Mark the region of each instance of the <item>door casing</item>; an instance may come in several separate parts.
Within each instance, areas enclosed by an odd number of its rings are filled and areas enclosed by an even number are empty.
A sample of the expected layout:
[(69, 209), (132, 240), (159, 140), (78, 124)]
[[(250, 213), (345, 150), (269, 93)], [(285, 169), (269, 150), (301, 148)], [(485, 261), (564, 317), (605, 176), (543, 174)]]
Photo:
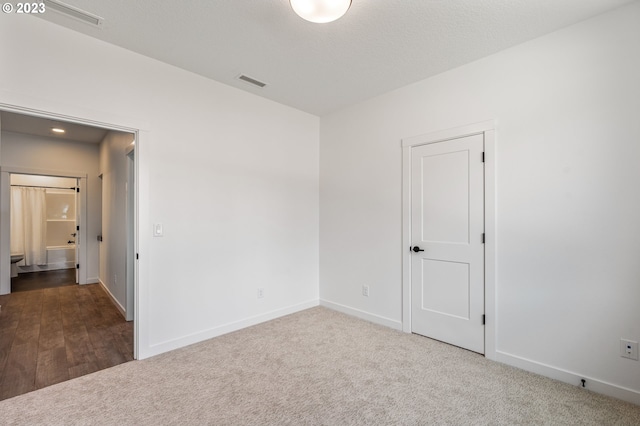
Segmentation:
[(402, 326), (404, 332), (411, 333), (411, 253), (409, 249), (412, 243), (411, 238), (411, 168), (412, 148), (416, 146), (446, 141), (473, 135), (482, 134), (484, 138), (484, 191), (485, 267), (485, 358), (496, 359), (496, 328), (497, 323), (495, 277), (496, 250), (495, 201), (495, 125), (494, 120), (486, 121), (412, 137), (402, 139), (402, 271)]

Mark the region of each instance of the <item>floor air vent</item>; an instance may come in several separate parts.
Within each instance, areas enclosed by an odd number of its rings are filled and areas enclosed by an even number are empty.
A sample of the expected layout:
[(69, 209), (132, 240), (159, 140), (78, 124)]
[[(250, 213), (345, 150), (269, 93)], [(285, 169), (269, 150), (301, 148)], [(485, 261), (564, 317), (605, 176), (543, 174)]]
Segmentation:
[(242, 74), (241, 74), (236, 78), (238, 79), (258, 87), (260, 88), (264, 88), (267, 84), (262, 82)]
[(59, 13), (73, 18), (97, 27), (102, 27), (104, 19), (98, 16), (85, 11), (57, 0), (42, 0), (47, 10), (53, 10)]

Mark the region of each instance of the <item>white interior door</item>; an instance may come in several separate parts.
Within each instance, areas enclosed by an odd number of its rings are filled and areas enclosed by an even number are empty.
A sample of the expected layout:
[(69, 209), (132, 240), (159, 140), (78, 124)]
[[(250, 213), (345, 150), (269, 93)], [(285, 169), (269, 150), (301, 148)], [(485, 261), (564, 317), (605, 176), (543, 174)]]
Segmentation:
[(411, 186), (411, 224), (412, 246), (411, 273), (411, 327), (413, 332), (484, 354), (484, 190), (483, 135), (474, 135), (453, 140), (412, 147)]
[(126, 241), (127, 239), (125, 268), (126, 272), (126, 284), (125, 309), (127, 321), (133, 321), (134, 317), (134, 285), (135, 279), (134, 272), (135, 262), (134, 258), (135, 254), (135, 242), (134, 238), (135, 226), (135, 164), (134, 160), (136, 151), (132, 150), (127, 156), (127, 165), (126, 198)]

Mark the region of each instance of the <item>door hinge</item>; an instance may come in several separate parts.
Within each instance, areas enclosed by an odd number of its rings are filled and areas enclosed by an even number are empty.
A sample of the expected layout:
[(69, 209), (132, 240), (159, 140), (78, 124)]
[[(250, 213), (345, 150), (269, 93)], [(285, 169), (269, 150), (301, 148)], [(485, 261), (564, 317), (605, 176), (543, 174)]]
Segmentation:
[(485, 233), (483, 233), (481, 238), (482, 240), (482, 244), (486, 243), (485, 242)]
[(482, 325), (485, 325), (486, 323), (486, 317), (484, 313), (482, 316)]
[(486, 153), (482, 152), (482, 161), (484, 164), (485, 160), (485, 154)]
[(81, 265), (77, 264), (76, 265), (76, 269), (79, 269), (79, 266)]
[(136, 254), (136, 260), (140, 259), (139, 258), (139, 254), (137, 252)]
[(80, 192), (80, 188), (78, 186), (76, 189), (77, 194), (78, 193)]
[(76, 231), (79, 231), (80, 230), (80, 226), (78, 224), (76, 227)]

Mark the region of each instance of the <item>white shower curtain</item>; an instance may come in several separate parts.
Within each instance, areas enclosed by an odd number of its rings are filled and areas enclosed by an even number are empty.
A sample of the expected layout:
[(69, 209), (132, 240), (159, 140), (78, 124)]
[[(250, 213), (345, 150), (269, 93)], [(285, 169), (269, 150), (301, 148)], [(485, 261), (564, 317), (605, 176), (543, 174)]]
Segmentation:
[(24, 254), (24, 260), (17, 264), (26, 266), (35, 265), (43, 265), (47, 263), (46, 240), (46, 197), (44, 188), (11, 187), (11, 232), (10, 249), (12, 254)]

